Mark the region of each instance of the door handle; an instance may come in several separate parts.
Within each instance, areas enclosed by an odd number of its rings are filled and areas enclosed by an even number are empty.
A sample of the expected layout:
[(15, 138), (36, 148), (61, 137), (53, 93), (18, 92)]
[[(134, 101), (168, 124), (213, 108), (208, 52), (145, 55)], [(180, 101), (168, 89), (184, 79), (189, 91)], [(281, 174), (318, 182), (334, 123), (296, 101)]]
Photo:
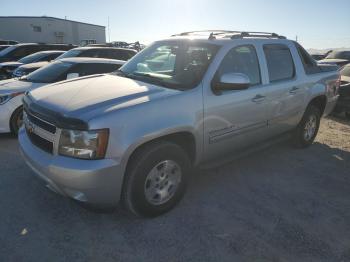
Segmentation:
[(290, 89), (289, 93), (292, 94), (296, 94), (299, 89), (298, 87), (292, 87), (294, 88)]
[(256, 103), (263, 102), (261, 101), (265, 100), (266, 97), (260, 94), (257, 94), (253, 99), (252, 97), (252, 101)]

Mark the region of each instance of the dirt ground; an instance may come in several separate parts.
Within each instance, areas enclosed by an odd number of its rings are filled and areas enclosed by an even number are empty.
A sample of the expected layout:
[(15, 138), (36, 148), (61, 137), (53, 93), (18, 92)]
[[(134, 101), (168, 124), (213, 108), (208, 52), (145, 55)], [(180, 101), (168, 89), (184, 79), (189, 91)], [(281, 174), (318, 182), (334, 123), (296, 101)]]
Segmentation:
[(260, 261), (272, 262), (299, 261), (350, 261), (350, 122), (343, 118), (334, 117), (322, 120), (320, 131), (314, 144), (307, 149), (301, 150), (294, 149), (287, 143), (282, 143), (214, 169), (196, 171), (192, 178), (186, 195), (176, 208), (163, 216), (153, 219), (136, 219), (127, 215), (118, 209), (114, 213), (104, 214), (94, 213), (83, 208), (75, 203), (48, 190), (45, 186), (24, 163), (19, 154), (17, 140), (9, 135), (0, 135), (0, 261), (12, 262), (31, 261), (104, 261)]

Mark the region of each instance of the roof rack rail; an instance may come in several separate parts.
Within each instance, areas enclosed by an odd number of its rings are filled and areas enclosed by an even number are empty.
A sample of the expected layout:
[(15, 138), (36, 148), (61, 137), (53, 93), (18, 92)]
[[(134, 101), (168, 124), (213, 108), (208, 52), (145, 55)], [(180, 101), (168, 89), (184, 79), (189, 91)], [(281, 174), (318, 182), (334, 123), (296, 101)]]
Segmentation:
[(236, 39), (248, 37), (254, 37), (269, 38), (282, 39), (286, 39), (286, 37), (284, 36), (279, 35), (275, 33), (261, 32), (238, 31), (223, 30), (202, 30), (198, 31), (194, 31), (184, 32), (179, 34), (175, 34), (171, 37), (178, 36), (187, 36), (194, 35), (209, 34), (208, 40), (209, 39), (216, 39), (216, 36), (221, 36), (228, 37), (232, 39)]
[(221, 30), (199, 30), (197, 31), (193, 31), (183, 32), (178, 34), (170, 35), (173, 36), (184, 36), (200, 34), (205, 33), (213, 34), (214, 35), (225, 34), (240, 33), (240, 31)]
[(269, 38), (286, 39), (286, 37), (284, 36), (279, 35), (275, 33), (261, 32), (241, 32), (238, 34), (233, 35), (229, 38), (234, 39), (248, 37), (254, 37)]

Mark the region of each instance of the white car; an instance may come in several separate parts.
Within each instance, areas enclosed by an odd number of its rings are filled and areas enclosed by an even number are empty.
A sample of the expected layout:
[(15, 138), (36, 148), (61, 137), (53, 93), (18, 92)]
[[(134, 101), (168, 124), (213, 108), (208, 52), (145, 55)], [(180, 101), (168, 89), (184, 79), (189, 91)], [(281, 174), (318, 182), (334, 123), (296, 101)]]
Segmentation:
[(54, 62), (24, 77), (0, 81), (0, 133), (5, 133), (10, 132), (17, 134), (19, 128), (22, 124), (23, 113), (22, 106), (22, 99), (25, 92), (35, 89), (48, 84), (83, 76), (95, 74), (108, 73), (116, 70), (125, 63), (124, 61), (111, 59), (93, 58), (65, 58)]

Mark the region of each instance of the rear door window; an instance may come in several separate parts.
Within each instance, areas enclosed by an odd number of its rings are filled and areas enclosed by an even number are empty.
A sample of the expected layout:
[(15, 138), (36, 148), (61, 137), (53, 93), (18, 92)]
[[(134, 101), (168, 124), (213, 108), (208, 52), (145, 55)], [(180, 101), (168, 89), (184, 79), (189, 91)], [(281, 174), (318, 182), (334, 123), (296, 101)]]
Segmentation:
[(99, 54), (99, 50), (97, 49), (91, 49), (84, 51), (79, 54), (78, 56), (81, 57), (85, 57), (100, 58)]
[(110, 58), (120, 60), (126, 61), (130, 59), (133, 55), (133, 53), (128, 50), (124, 50), (113, 49), (109, 50), (110, 52)]
[(270, 82), (275, 82), (293, 79), (295, 75), (295, 68), (292, 56), (290, 50), (286, 45), (276, 44), (269, 44), (264, 46), (264, 51), (268, 68)]
[(49, 54), (45, 55), (38, 60), (39, 61), (49, 61), (53, 60), (59, 56), (61, 54), (59, 53), (52, 53), (54, 54)]

